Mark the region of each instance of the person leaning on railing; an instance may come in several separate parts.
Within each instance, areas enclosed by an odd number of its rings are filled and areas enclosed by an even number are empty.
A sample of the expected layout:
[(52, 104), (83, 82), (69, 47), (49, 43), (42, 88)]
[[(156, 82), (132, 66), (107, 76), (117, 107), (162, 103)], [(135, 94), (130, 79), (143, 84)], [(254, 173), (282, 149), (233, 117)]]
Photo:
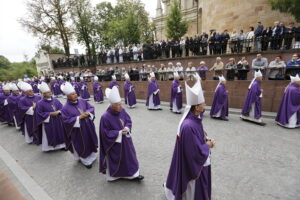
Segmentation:
[(226, 76), (227, 80), (229, 81), (233, 81), (235, 77), (235, 73), (236, 67), (235, 59), (234, 58), (230, 58), (228, 63), (225, 66), (225, 70), (227, 71)]
[(250, 68), (249, 64), (245, 57), (241, 57), (243, 58), (238, 62), (237, 67), (237, 76), (238, 80), (247, 80), (247, 73), (249, 72)]
[(284, 61), (283, 62), (281, 56), (277, 56), (276, 55), (275, 60), (271, 61), (268, 68), (268, 76), (269, 80), (284, 80), (285, 78), (285, 71), (286, 65)]
[(223, 75), (224, 66), (224, 62), (223, 64), (221, 57), (217, 57), (216, 60), (216, 61), (213, 66), (214, 67), (211, 67), (209, 71), (213, 71), (214, 72), (213, 79), (214, 80), (219, 80), (219, 77)]
[(266, 69), (268, 66), (268, 62), (267, 58), (262, 57), (262, 55), (261, 54), (257, 54), (257, 57), (256, 58), (252, 60), (252, 69), (256, 71), (259, 70), (262, 72), (263, 76), (264, 78), (266, 74)]
[(297, 54), (295, 54), (293, 55), (291, 60), (287, 62), (287, 67), (286, 74), (289, 75), (295, 76), (295, 75), (300, 73), (300, 62), (299, 55)]

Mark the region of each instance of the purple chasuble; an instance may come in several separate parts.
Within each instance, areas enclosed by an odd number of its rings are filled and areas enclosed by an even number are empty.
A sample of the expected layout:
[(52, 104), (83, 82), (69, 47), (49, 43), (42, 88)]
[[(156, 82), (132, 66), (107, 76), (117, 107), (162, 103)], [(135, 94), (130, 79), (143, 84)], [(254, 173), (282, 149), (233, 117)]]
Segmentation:
[(114, 87), (112, 86), (117, 86), (119, 89), (119, 84), (115, 81), (111, 81), (109, 87), (111, 89)]
[(74, 88), (78, 97), (80, 96), (80, 89), (78, 84), (80, 83), (78, 83), (73, 81), (72, 83), (71, 81), (71, 84)]
[[(48, 143), (48, 146), (57, 147), (55, 146), (61, 144), (65, 143), (65, 130), (63, 124), (61, 115), (59, 115), (52, 117), (50, 115), (51, 112), (55, 112), (61, 110), (63, 106), (59, 100), (54, 98), (50, 99), (49, 100), (44, 98), (44, 99), (40, 101), (37, 103), (36, 112), (36, 118), (37, 126), (41, 126), (44, 124), (45, 131)], [(49, 116), (49, 122), (45, 123), (44, 122)]]
[(62, 93), (61, 89), (60, 88), (60, 83), (57, 81), (53, 81), (50, 83), (52, 92), (55, 96), (61, 95)]
[(80, 96), (81, 98), (86, 100), (90, 98), (90, 95), (88, 90), (88, 86), (86, 82), (81, 81), (79, 84), (80, 94)]
[(8, 122), (9, 124), (10, 118), (10, 117), (8, 109), (9, 109), (8, 105), (4, 105), (5, 101), (7, 101), (7, 100), (10, 95), (10, 93), (4, 93), (0, 94), (0, 122)]
[(298, 86), (292, 83), (287, 87), (282, 100), (280, 106), (279, 110), (277, 114), (276, 121), (281, 124), (283, 125), (287, 125), (289, 122), (289, 120), (293, 114), (294, 115), (297, 111), (297, 125), (300, 125), (300, 90)]
[(261, 113), (262, 109), (261, 100), (260, 96), (262, 92), (260, 86), (260, 82), (256, 80), (255, 80), (252, 85), (250, 89), (249, 89), (244, 102), (242, 110), (242, 115), (247, 116), (249, 116), (253, 102), (255, 104), (254, 107), (254, 113), (255, 119), (257, 119), (261, 118), (262, 114)]
[(159, 92), (156, 94), (153, 93), (155, 92), (159, 89), (159, 85), (158, 85), (156, 80), (151, 80), (153, 81), (149, 82), (148, 87), (148, 94), (147, 99), (146, 106), (149, 106), (149, 99), (152, 94), (153, 96), (153, 102), (154, 106), (156, 106), (160, 105), (160, 101)]
[(214, 95), (214, 97), (210, 113), (211, 116), (216, 116), (221, 110), (221, 114), (220, 116), (222, 119), (226, 119), (224, 118), (228, 117), (228, 92), (224, 84), (219, 84), (219, 85)]
[(66, 132), (66, 148), (72, 152), (74, 147), (78, 155), (82, 158), (86, 158), (92, 154), (97, 152), (98, 144), (98, 139), (96, 134), (94, 122), (90, 118), (80, 119), (80, 127), (78, 128), (74, 127), (76, 121), (80, 114), (84, 112), (88, 112), (94, 115), (94, 107), (86, 101), (82, 99), (77, 99), (76, 103), (68, 100), (61, 110), (62, 116), (63, 121)]
[(134, 90), (134, 88), (133, 84), (129, 81), (125, 81), (124, 86), (124, 92), (125, 104), (129, 105), (127, 106), (132, 106), (136, 104), (136, 98)]
[(117, 143), (116, 140), (119, 136), (119, 132), (126, 127), (131, 130), (132, 126), (132, 122), (130, 117), (123, 108), (120, 112), (115, 112), (109, 107), (106, 112), (102, 116), (100, 122), (100, 129), (99, 133), (100, 143), (100, 167), (99, 169), (100, 173), (106, 174), (107, 166), (107, 161), (108, 159), (109, 171), (110, 176), (115, 177), (129, 177), (134, 175), (138, 171), (139, 167), (138, 161), (136, 155), (135, 149), (130, 135), (122, 135), (122, 139), (121, 143)]
[(100, 83), (98, 82), (94, 82), (93, 84), (94, 100), (96, 102), (103, 102), (104, 98), (103, 97), (102, 87)]
[[(22, 96), (18, 94), (18, 95), (12, 93), (7, 99), (8, 103), (8, 110), (10, 118), (9, 123), (12, 123), (18, 126), (18, 125), (20, 121), (18, 111), (18, 104), (19, 100), (21, 97)], [(18, 124), (15, 124), (14, 118), (16, 119), (16, 123)]]
[[(33, 103), (36, 103), (40, 101), (41, 99), (41, 97), (36, 95), (30, 97), (25, 95), (24, 97), (20, 98), (20, 99), (18, 103), (19, 112), (21, 121), (23, 122), (23, 124), (24, 128), (26, 124), (26, 127), (29, 138), (33, 136), (33, 142), (38, 145), (41, 144), (42, 136), (42, 130), (38, 128), (37, 129), (36, 118), (36, 110), (34, 110), (34, 114), (33, 115), (29, 115), (25, 113), (33, 106)], [(25, 131), (23, 128), (23, 135), (25, 135)]]
[(175, 147), (171, 164), (166, 184), (167, 188), (172, 191), (173, 195), (175, 196), (175, 200), (182, 200), (182, 195), (186, 192), (189, 181), (195, 180), (195, 198), (190, 200), (211, 200), (211, 170), (210, 166), (203, 167), (205, 163), (208, 158), (210, 151), (209, 147), (206, 143), (206, 135), (203, 129), (202, 123), (202, 119), (194, 115), (191, 111), (189, 113), (181, 125), (180, 130), (180, 136), (177, 136)]
[(182, 107), (182, 92), (180, 88), (181, 93), (180, 91), (178, 94), (178, 87), (180, 87), (180, 82), (178, 80), (174, 80), (172, 83), (171, 90), (170, 107), (171, 108), (173, 107), (173, 103), (176, 98), (176, 105), (178, 110), (180, 110)]
[(197, 71), (199, 75), (202, 79), (206, 79), (206, 71), (208, 71), (208, 68), (205, 66), (200, 66), (202, 67), (198, 67), (197, 70)]

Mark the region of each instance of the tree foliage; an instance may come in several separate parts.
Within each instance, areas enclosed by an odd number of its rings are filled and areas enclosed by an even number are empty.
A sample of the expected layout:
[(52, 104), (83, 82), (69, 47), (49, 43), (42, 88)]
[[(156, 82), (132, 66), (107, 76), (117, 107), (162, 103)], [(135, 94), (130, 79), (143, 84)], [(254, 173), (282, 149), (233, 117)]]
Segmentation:
[(296, 21), (299, 22), (300, 22), (300, 0), (269, 0), (270, 3), (273, 10), (279, 10), (279, 11), (284, 13), (288, 13), (295, 17)]
[(9, 81), (16, 80), (19, 78), (23, 78), (26, 73), (29, 77), (37, 76), (37, 73), (35, 64), (34, 60), (32, 60), (28, 62), (20, 62), (10, 63), (8, 59), (3, 56), (0, 55), (0, 81)]
[(167, 17), (166, 22), (166, 33), (167, 37), (171, 39), (178, 40), (184, 35), (187, 33), (188, 27), (188, 22), (182, 20), (182, 13), (180, 8), (179, 5), (178, 0), (174, 0), (171, 5), (170, 11)]
[(63, 45), (65, 53), (68, 57), (70, 54), (70, 48), (69, 43), (72, 33), (69, 21), (70, 21), (70, 13), (71, 5), (77, 0), (27, 0), (27, 15), (22, 18), (18, 21), (31, 32), (42, 40), (46, 40), (54, 38), (55, 39), (60, 39), (62, 45)]

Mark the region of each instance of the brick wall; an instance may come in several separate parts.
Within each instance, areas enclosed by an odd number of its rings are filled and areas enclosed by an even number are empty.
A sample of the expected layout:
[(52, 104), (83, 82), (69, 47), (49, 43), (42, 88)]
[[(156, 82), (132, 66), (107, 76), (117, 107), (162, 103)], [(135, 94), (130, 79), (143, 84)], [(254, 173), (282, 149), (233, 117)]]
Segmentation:
[[(279, 106), (282, 98), (285, 87), (289, 84), (289, 81), (262, 81), (263, 97), (263, 102), (262, 100), (263, 111), (273, 112), (277, 112)], [(227, 88), (229, 92), (229, 108), (242, 108), (245, 96), (247, 92), (250, 81), (232, 81), (227, 83)], [(210, 106), (212, 103), (215, 88), (219, 81), (213, 81), (209, 80), (207, 81), (202, 81), (202, 85), (206, 101), (206, 104)], [(147, 99), (147, 89), (148, 81), (143, 82), (133, 82), (135, 89), (135, 93), (138, 99)], [(159, 81), (158, 83), (160, 87), (160, 97), (162, 101), (169, 101), (170, 97), (170, 93), (171, 81)], [(124, 82), (118, 82), (120, 86), (120, 92), (122, 97), (124, 97)], [(109, 86), (109, 82), (102, 82), (103, 89), (103, 93), (105, 90), (105, 88)], [(181, 84), (184, 90), (183, 95), (183, 99), (185, 103), (185, 91), (184, 82), (181, 80)], [(89, 86), (90, 91), (92, 91), (92, 82)]]

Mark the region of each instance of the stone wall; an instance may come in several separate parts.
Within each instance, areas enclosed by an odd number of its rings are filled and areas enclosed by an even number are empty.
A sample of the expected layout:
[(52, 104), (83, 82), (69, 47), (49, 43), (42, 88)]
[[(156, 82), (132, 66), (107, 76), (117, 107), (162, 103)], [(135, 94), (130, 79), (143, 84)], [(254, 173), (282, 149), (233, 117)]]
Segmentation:
[(267, 0), (225, 0), (202, 0), (202, 31), (208, 31), (211, 29), (215, 29), (220, 32), (226, 29), (230, 31), (234, 30), (238, 31), (242, 29), (247, 32), (250, 25), (256, 27), (259, 20), (265, 27), (274, 25), (274, 21), (280, 21), (285, 23), (286, 25), (290, 22), (295, 22), (295, 19), (290, 15), (271, 10), (271, 7)]
[[(263, 99), (262, 103), (263, 111), (273, 112), (277, 112), (282, 98), (285, 87), (289, 84), (289, 81), (262, 81)], [(245, 96), (247, 92), (250, 81), (229, 81), (226, 86), (229, 92), (229, 107), (241, 109), (244, 101)], [(213, 99), (215, 87), (216, 87), (219, 81), (202, 81), (202, 85), (204, 92), (206, 103), (207, 105), (211, 106)], [(147, 90), (148, 84), (147, 80), (142, 82), (133, 82), (135, 88), (135, 92), (137, 99), (147, 99)], [(170, 98), (171, 81), (159, 81), (158, 83), (160, 87), (160, 97), (162, 101), (168, 102)], [(124, 97), (124, 82), (118, 82), (120, 86), (120, 92), (122, 97)], [(109, 82), (102, 82), (103, 92), (109, 86)], [(183, 99), (185, 103), (185, 85), (183, 81), (180, 82), (184, 91), (183, 94)], [(90, 91), (92, 91), (92, 82), (89, 86)]]

